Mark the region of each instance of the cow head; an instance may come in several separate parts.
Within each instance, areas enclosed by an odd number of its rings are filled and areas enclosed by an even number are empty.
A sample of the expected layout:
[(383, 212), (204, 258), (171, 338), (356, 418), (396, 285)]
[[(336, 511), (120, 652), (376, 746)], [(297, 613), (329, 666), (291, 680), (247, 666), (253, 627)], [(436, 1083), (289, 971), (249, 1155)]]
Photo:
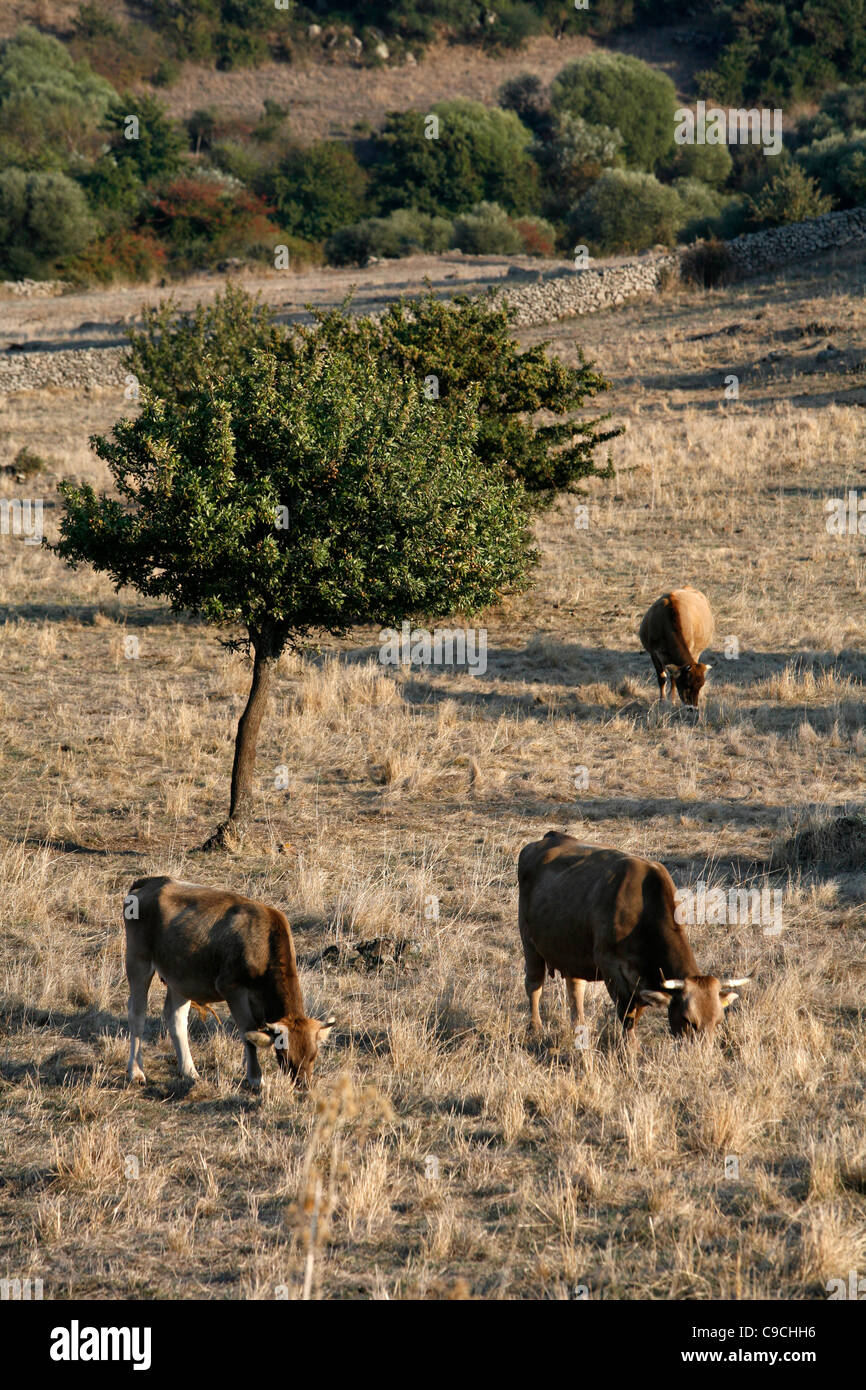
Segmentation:
[(325, 1022), (307, 1018), (284, 1019), (274, 1023), (266, 1023), (262, 1029), (248, 1031), (244, 1035), (246, 1041), (257, 1048), (274, 1045), (279, 1066), (283, 1071), (288, 1072), (292, 1080), (303, 1089), (311, 1087), (313, 1070), (319, 1047), (327, 1040), (335, 1024), (333, 1015)]
[(640, 990), (640, 999), (645, 1004), (658, 1007), (667, 1007), (669, 1024), (672, 1034), (676, 1037), (712, 1037), (727, 1007), (739, 997), (735, 989), (749, 983), (748, 977), (721, 981), (715, 976), (694, 976), (683, 979), (663, 980), (660, 990)]
[(700, 693), (705, 683), (706, 673), (712, 668), (710, 664), (698, 662), (671, 669), (677, 691), (682, 702), (687, 705), (697, 708), (699, 701)]

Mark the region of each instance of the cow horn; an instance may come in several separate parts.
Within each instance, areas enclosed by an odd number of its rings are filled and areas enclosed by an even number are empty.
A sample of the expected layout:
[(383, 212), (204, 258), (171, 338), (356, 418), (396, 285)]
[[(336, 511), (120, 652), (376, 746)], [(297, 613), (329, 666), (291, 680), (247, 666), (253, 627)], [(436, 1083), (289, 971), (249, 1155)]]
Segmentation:
[(685, 982), (683, 979), (667, 979), (662, 981), (662, 989), (671, 991), (684, 988)]
[(739, 978), (735, 978), (727, 979), (721, 982), (721, 988), (726, 989), (733, 989), (741, 987), (750, 982), (750, 977), (743, 977)]

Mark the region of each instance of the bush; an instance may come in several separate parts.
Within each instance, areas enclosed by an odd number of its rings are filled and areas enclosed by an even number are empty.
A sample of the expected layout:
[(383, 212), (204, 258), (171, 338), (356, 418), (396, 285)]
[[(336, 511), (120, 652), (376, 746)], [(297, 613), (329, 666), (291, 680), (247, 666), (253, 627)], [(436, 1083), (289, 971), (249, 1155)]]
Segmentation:
[(93, 72), (86, 63), (76, 63), (59, 41), (25, 25), (11, 38), (0, 42), (0, 167), (16, 166), (26, 170), (65, 169), (99, 151), (98, 127), (116, 93), (110, 84)]
[(698, 238), (705, 238), (717, 228), (719, 218), (726, 200), (722, 194), (695, 178), (682, 178), (674, 181), (673, 186), (681, 202), (683, 224), (679, 231), (679, 239), (688, 243)]
[(571, 216), (570, 225), (579, 242), (586, 242), (600, 254), (616, 254), (639, 251), (657, 243), (672, 244), (683, 221), (683, 204), (675, 189), (660, 183), (650, 174), (627, 170), (609, 169), (581, 198)]
[(756, 197), (746, 199), (747, 222), (750, 229), (759, 230), (788, 224), (819, 216), (832, 209), (832, 198), (822, 195), (817, 183), (807, 175), (801, 166), (794, 162), (789, 162), (779, 169)]
[(834, 0), (834, 4), (804, 4), (802, 0), (751, 0), (745, 5), (739, 0), (727, 0), (715, 7), (719, 13), (721, 55), (712, 71), (696, 75), (697, 90), (706, 91), (723, 104), (759, 101), (765, 105), (784, 106), (850, 78), (862, 79), (864, 66), (863, 0)]
[(530, 216), (513, 219), (513, 225), (521, 239), (524, 254), (542, 257), (553, 257), (556, 249), (556, 232), (554, 227), (543, 218)]
[(429, 114), (439, 120), (438, 138), (425, 138), (426, 114), (412, 111), (390, 115), (373, 148), (376, 192), (382, 211), (410, 205), (428, 213), (458, 213), (482, 201), (496, 202), (508, 211), (527, 212), (537, 205), (537, 169), (528, 152), (530, 133), (512, 112), (491, 109), (471, 100), (438, 102)]
[(447, 219), (422, 213), (412, 209), (397, 209), (384, 218), (366, 219), (335, 232), (326, 242), (325, 251), (327, 260), (333, 265), (365, 264), (372, 257), (399, 258), (422, 252), (436, 253), (445, 249), (452, 244), (453, 224)]
[(796, 158), (807, 174), (818, 183), (823, 194), (829, 196), (838, 207), (849, 208), (866, 203), (866, 130), (854, 130), (848, 135), (837, 134), (816, 142), (798, 151)]
[(15, 278), (49, 274), (59, 257), (76, 253), (90, 240), (95, 229), (82, 188), (59, 172), (27, 172), (16, 169), (8, 169), (0, 173), (0, 270)]
[(542, 170), (547, 189), (546, 210), (556, 217), (564, 217), (572, 206), (600, 176), (604, 169), (621, 163), (622, 136), (618, 130), (590, 123), (566, 111), (556, 117), (547, 140), (535, 142), (533, 152)]
[(732, 282), (735, 277), (735, 263), (726, 243), (716, 238), (711, 238), (694, 243), (683, 253), (680, 263), (680, 275), (685, 282), (707, 289), (723, 286)]
[(126, 229), (112, 232), (91, 242), (78, 254), (63, 261), (62, 268), (65, 279), (82, 284), (149, 283), (163, 276), (167, 262), (167, 250), (153, 235)]
[(668, 155), (673, 144), (676, 103), (675, 87), (670, 78), (633, 56), (591, 53), (577, 59), (562, 70), (552, 84), (551, 101), (556, 113), (567, 112), (590, 123), (619, 130), (623, 139), (623, 153), (628, 166), (651, 170)]
[(727, 144), (684, 144), (675, 146), (674, 152), (665, 165), (663, 171), (666, 177), (673, 179), (696, 179), (715, 188), (720, 188), (726, 183), (735, 165)]
[(532, 73), (525, 72), (503, 84), (498, 93), (498, 103), (501, 108), (513, 112), (523, 124), (538, 138), (546, 138), (550, 132), (552, 120), (549, 97), (540, 78)]
[[(161, 182), (173, 178), (181, 169), (185, 161), (187, 142), (183, 129), (169, 117), (156, 99), (148, 96), (126, 93), (112, 103), (106, 115), (105, 123), (109, 130), (113, 157), (119, 165), (130, 164), (141, 183)], [(127, 138), (128, 119), (131, 115), (138, 119), (138, 138)]]
[(265, 193), (276, 209), (281, 224), (288, 232), (314, 240), (324, 240), (339, 228), (355, 222), (363, 214), (366, 195), (366, 176), (349, 147), (337, 142), (320, 142), (308, 147), (295, 147), (289, 150), (265, 179)]
[(145, 222), (166, 245), (176, 268), (183, 270), (212, 265), (225, 257), (242, 256), (273, 258), (275, 245), (285, 244), (282, 232), (270, 219), (270, 210), (263, 201), (247, 189), (230, 187), (200, 178), (187, 177), (176, 180), (155, 200), (145, 215)]
[(454, 243), (463, 253), (480, 255), (487, 254), (508, 255), (518, 253), (522, 248), (523, 242), (520, 234), (506, 212), (495, 203), (481, 202), (470, 211), (457, 217), (454, 224)]

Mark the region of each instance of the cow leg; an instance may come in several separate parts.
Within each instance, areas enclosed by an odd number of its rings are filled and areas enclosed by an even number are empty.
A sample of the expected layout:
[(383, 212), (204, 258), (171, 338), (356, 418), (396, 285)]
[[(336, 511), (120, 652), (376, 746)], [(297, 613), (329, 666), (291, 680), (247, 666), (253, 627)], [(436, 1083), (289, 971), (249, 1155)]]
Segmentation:
[(587, 980), (566, 976), (565, 981), (570, 1010), (572, 1026), (576, 1027), (585, 1023), (584, 1008), (584, 999)]
[(623, 1028), (624, 1039), (631, 1045), (635, 1045), (637, 1041), (636, 1030), (637, 1023), (646, 1006), (633, 1003), (633, 999), (623, 1002), (617, 1002), (617, 1013)]
[(190, 1081), (198, 1080), (199, 1076), (191, 1055), (188, 1039), (188, 1016), (191, 1002), (168, 985), (163, 1014), (175, 1051), (180, 1072), (183, 1079)]
[(130, 1040), (130, 1050), (126, 1078), (131, 1082), (144, 1083), (146, 1079), (143, 1067), (142, 1041), (146, 1018), (148, 992), (154, 973), (154, 968), (149, 956), (136, 955), (128, 947), (126, 954), (126, 971), (130, 989), (128, 1004), (128, 1016)]
[(244, 1038), (246, 1032), (260, 1026), (260, 1022), (252, 1015), (246, 990), (227, 990), (225, 996), (230, 1012), (243, 1040), (245, 1069), (244, 1086), (253, 1091), (260, 1091), (262, 1082), (262, 1074), (258, 1056), (258, 1049)]
[(536, 1038), (542, 1034), (542, 1023), (540, 1013), (540, 1005), (546, 968), (544, 959), (530, 942), (524, 939), (523, 944), (525, 963), (525, 986), (530, 1005), (530, 1031)]
[[(651, 653), (651, 658), (656, 674), (659, 686), (659, 699), (662, 703), (665, 698), (665, 670), (664, 663), (656, 656)], [(671, 682), (671, 699), (673, 692), (673, 682)]]

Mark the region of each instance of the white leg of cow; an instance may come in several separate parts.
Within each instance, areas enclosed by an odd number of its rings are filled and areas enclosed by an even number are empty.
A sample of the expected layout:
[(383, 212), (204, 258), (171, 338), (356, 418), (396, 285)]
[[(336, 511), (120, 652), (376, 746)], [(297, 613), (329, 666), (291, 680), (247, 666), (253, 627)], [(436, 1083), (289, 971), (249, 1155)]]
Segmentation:
[(188, 1017), (190, 1006), (189, 1001), (169, 987), (167, 991), (163, 1014), (174, 1047), (181, 1076), (186, 1080), (194, 1081), (200, 1078), (193, 1061), (188, 1042)]
[(128, 1017), (130, 1040), (130, 1049), (127, 1072), (127, 1077), (130, 1082), (144, 1083), (146, 1079), (143, 1067), (142, 1042), (146, 1018), (148, 993), (154, 972), (153, 966), (149, 959), (137, 958), (127, 950), (126, 963), (126, 971), (130, 989), (128, 1004)]
[(566, 976), (565, 981), (570, 1010), (572, 1026), (583, 1025), (585, 1021), (584, 1010), (584, 1000), (586, 983), (584, 979)]

